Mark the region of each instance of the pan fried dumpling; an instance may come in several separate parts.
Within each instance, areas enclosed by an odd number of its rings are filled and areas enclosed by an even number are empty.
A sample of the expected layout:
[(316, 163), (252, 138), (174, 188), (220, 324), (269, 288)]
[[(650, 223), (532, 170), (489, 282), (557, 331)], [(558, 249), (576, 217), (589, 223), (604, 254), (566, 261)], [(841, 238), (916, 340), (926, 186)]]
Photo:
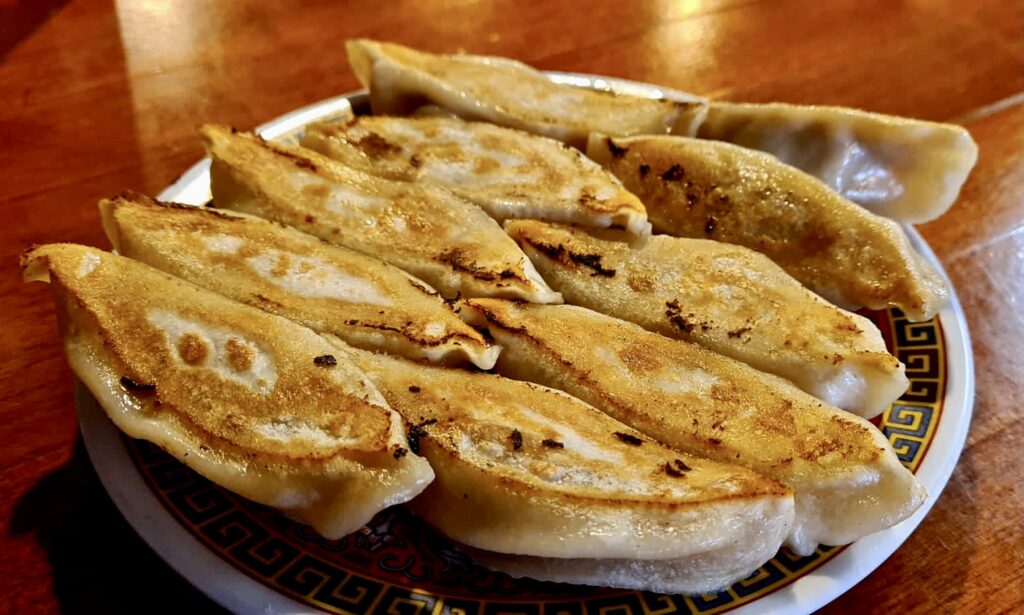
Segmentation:
[(910, 247), (909, 239), (897, 223), (875, 215), (846, 200), (814, 178), (763, 153), (724, 143), (678, 137), (639, 137), (625, 140), (593, 137), (588, 152), (623, 181), (624, 185), (644, 202), (655, 231), (683, 237), (699, 237), (746, 246), (764, 254), (812, 290), (835, 304), (850, 308), (863, 306), (874, 309), (898, 306), (912, 321), (929, 319), (948, 302), (948, 289), (938, 272)]
[(690, 341), (763, 370), (788, 379), (807, 392), (835, 406), (869, 418), (878, 415), (905, 391), (908, 385), (903, 364), (887, 352), (881, 334), (867, 318), (841, 310), (805, 289), (766, 257), (747, 248), (711, 241), (655, 235), (630, 243), (628, 234), (604, 231), (601, 238), (570, 227), (534, 221), (508, 221), (505, 226), (550, 283), (562, 293), (566, 301), (626, 320), (667, 336)]
[(130, 194), (100, 203), (101, 214), (107, 235), (119, 253), (233, 299), (291, 319), (320, 332), (335, 334), (357, 347), (389, 351), (413, 358), (448, 364), (469, 361), (483, 369), (492, 368), (499, 348), (489, 346), (480, 334), (464, 323), (429, 286), (399, 269), (378, 260), (260, 218), (202, 208), (159, 203), (146, 197)]
[(511, 218), (531, 218), (596, 227), (620, 226), (634, 233), (650, 232), (643, 205), (608, 172), (575, 149), (553, 140), (490, 124), (449, 118), (402, 118), (382, 116), (361, 116), (345, 124), (313, 125), (308, 127), (302, 144), (338, 161), (369, 173), (396, 180), (425, 182), (441, 186), (478, 205), (499, 221)]
[(476, 298), (460, 302), (461, 314), (476, 326), (485, 326), (504, 349), (496, 367), (501, 374), (562, 389), (653, 438), (694, 455), (742, 465), (794, 488), (797, 515), (787, 544), (800, 555), (811, 554), (818, 544), (841, 545), (893, 525), (911, 515), (924, 501), (925, 490), (899, 461), (882, 433), (863, 419), (821, 403), (785, 381), (686, 342), (670, 339), (628, 323), (576, 306), (542, 306)]
[(588, 133), (596, 131), (618, 136), (654, 133), (694, 134), (705, 110), (704, 102), (683, 102), (638, 97), (557, 84), (529, 66), (510, 59), (462, 54), (453, 55), (431, 54), (395, 44), (359, 39), (347, 42), (350, 65), (362, 84), (369, 89), (373, 113), (380, 115), (407, 115), (424, 105), (435, 106), (468, 120), (481, 120), (542, 135), (581, 147), (586, 143)]
[(247, 498), (279, 509), (333, 539), (352, 532), (385, 507), (404, 502), (421, 492), (434, 476), (423, 457), (394, 455), (407, 440), (403, 423), (367, 377), (338, 350), (338, 345), (291, 321), (233, 301), (129, 259), (84, 246), (57, 244), (34, 248), (23, 257), (24, 279), (49, 281), (55, 297), (65, 352), (72, 370), (97, 399), (113, 422), (129, 436), (152, 441), (183, 463), (218, 484)]
[(743, 467), (691, 457), (645, 437), (581, 401), (559, 391), (493, 375), (427, 366), (356, 350), (350, 357), (373, 379), (387, 399), (412, 425), (410, 443), (433, 464), (437, 480), (409, 506), (438, 530), (472, 549), (472, 554), (494, 568), (540, 579), (683, 593), (711, 591), (743, 578), (776, 553), (791, 525), (793, 512), (792, 491)]
[(966, 129), (952, 124), (943, 124), (866, 112), (847, 108), (782, 104), (738, 104), (710, 103), (706, 119), (699, 128), (698, 137), (720, 140), (763, 151), (818, 178), (844, 197), (865, 207), (877, 214), (906, 223), (920, 223), (938, 218), (953, 204), (977, 158), (977, 146)]
[(561, 297), (546, 285), (527, 258), (482, 209), (441, 188), (383, 179), (345, 166), (308, 149), (282, 146), (228, 128), (207, 125), (202, 130), (211, 158), (211, 186), (215, 206), (247, 213), (286, 224), (331, 243), (338, 244), (388, 262), (427, 282), (445, 296), (493, 296), (539, 302), (561, 302)]

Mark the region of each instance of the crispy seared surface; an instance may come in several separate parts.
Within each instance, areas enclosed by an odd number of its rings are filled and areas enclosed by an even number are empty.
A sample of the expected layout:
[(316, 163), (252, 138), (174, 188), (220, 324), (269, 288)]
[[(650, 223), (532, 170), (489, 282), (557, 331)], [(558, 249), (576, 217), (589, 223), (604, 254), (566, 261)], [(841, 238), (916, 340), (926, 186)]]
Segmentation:
[(338, 538), (353, 531), (384, 507), (411, 499), (434, 477), (424, 458), (396, 455), (406, 436), (400, 419), (362, 372), (337, 350), (338, 345), (291, 321), (230, 300), (129, 259), (84, 246), (55, 244), (31, 249), (23, 258), (25, 280), (49, 280), (56, 300), (66, 355), (74, 372), (92, 392), (113, 422), (128, 435), (152, 441), (210, 480), (255, 501), (275, 507), (313, 526), (326, 537)]
[(782, 380), (706, 350), (576, 306), (543, 306), (474, 298), (459, 303), (465, 319), (487, 328), (504, 349), (496, 367), (501, 374), (558, 388), (576, 396), (653, 438), (692, 454), (748, 467), (793, 487), (797, 497), (797, 525), (790, 542), (806, 553), (818, 543), (839, 544), (891, 525), (909, 515), (923, 500), (923, 493), (909, 472), (901, 466), (881, 433), (864, 420), (824, 404)]
[(887, 351), (877, 328), (867, 319), (832, 306), (799, 284), (765, 256), (743, 247), (712, 241), (658, 235), (641, 239), (607, 231), (597, 235), (570, 227), (527, 220), (506, 222), (506, 228), (555, 288), (569, 301), (637, 324), (664, 335), (693, 342), (766, 371), (790, 379), (806, 391), (865, 417), (879, 414), (907, 388), (903, 365)]
[[(332, 346), (309, 329), (204, 290), (129, 259), (95, 249), (69, 244), (54, 244), (33, 249), (25, 255), (25, 266), (49, 271), (50, 279), (81, 321), (68, 323), (71, 337), (90, 326), (126, 370), (123, 376), (139, 386), (127, 385), (126, 393), (156, 396), (160, 413), (171, 414), (189, 427), (197, 441), (213, 446), (224, 444), (246, 454), (266, 456), (269, 461), (324, 460), (347, 451), (385, 452), (397, 436), (392, 432), (392, 412), (360, 371), (345, 360), (327, 370), (316, 365), (314, 358), (331, 353)], [(261, 436), (261, 427), (285, 419), (306, 423), (324, 437), (314, 440), (273, 439)]]
[(804, 285), (836, 304), (880, 309), (895, 305), (916, 321), (931, 318), (948, 300), (948, 290), (939, 274), (911, 248), (908, 238), (896, 222), (874, 215), (835, 193), (819, 180), (764, 153), (714, 141), (671, 137), (639, 137), (631, 139), (593, 138), (587, 153), (610, 169), (644, 203), (655, 231), (683, 237), (703, 238), (746, 246), (766, 255)]
[(580, 146), (585, 144), (588, 133), (596, 131), (619, 136), (650, 133), (667, 133), (671, 129), (680, 134), (693, 134), (706, 111), (704, 103), (687, 103), (650, 99), (555, 84), (541, 73), (524, 64), (509, 59), (461, 54), (453, 55), (431, 54), (395, 44), (358, 39), (347, 43), (350, 64), (363, 85), (370, 89), (371, 103), (375, 114), (407, 114), (426, 101), (466, 119), (482, 120), (547, 136)]
[(480, 206), (499, 221), (511, 218), (532, 218), (573, 223), (591, 227), (621, 226), (635, 232), (647, 231), (646, 214), (639, 200), (624, 189), (619, 181), (576, 149), (554, 140), (482, 122), (469, 122), (456, 118), (405, 118), (385, 116), (359, 116), (344, 124), (316, 124), (308, 127), (302, 144), (348, 165), (376, 175), (398, 180), (427, 182), (441, 186)]
[(499, 296), (543, 302), (561, 300), (541, 280), (520, 250), (502, 232), (494, 220), (476, 206), (444, 190), (435, 187), (387, 180), (360, 172), (309, 150), (272, 144), (253, 135), (240, 133), (227, 128), (207, 125), (201, 130), (213, 160), (211, 171), (211, 186), (216, 206), (253, 214), (289, 225), (333, 243), (379, 258), (424, 280), (446, 296)]
[(744, 468), (697, 458), (662, 445), (561, 391), (487, 374), (430, 367), (357, 350), (352, 359), (374, 380), (390, 403), (414, 426), (410, 431), (419, 450), (429, 459), (439, 479), (413, 506), (445, 533), (474, 546), (503, 552), (563, 556), (667, 558), (719, 544), (730, 526), (740, 528), (761, 513), (760, 523), (787, 525), (789, 489)]
[(118, 252), (231, 298), (297, 321), (318, 331), (334, 333), (353, 345), (397, 352), (406, 356), (449, 362), (470, 360), (485, 369), (492, 366), (495, 353), (475, 330), (463, 323), (431, 287), (397, 268), (376, 259), (259, 218), (209, 209), (159, 203), (141, 195), (130, 194), (100, 203), (106, 231)]
[(482, 318), (479, 323), (528, 345), (532, 353), (545, 357), (536, 367), (510, 356), (508, 361), (499, 361), (500, 369), (540, 374), (548, 364), (564, 374), (550, 373), (530, 380), (558, 380), (549, 383), (602, 407), (614, 407), (619, 419), (641, 417), (643, 421), (672, 427), (673, 437), (650, 434), (694, 454), (776, 469), (783, 476), (793, 464), (818, 464), (859, 462), (872, 463), (885, 451), (872, 427), (862, 420), (829, 407), (782, 380), (696, 346), (649, 332), (635, 325), (576, 306), (560, 306), (556, 309), (497, 300), (471, 299), (460, 302), (461, 309)]

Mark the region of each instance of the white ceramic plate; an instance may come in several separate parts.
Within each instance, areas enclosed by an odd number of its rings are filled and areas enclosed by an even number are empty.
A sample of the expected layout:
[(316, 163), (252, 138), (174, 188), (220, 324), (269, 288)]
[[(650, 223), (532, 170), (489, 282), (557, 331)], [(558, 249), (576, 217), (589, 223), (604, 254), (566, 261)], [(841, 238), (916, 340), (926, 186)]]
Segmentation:
[[(339, 541), (325, 541), (310, 530), (209, 483), (148, 444), (127, 440), (111, 423), (88, 392), (80, 385), (76, 399), (85, 445), (105, 487), (130, 524), (162, 558), (212, 599), (234, 612), (293, 613), (321, 610), (332, 612), (394, 612), (417, 604), (423, 613), (465, 612), (580, 613), (610, 608), (623, 613), (807, 613), (821, 607), (855, 585), (893, 553), (925, 517), (948, 481), (965, 442), (973, 401), (974, 376), (968, 331), (956, 294), (934, 321), (910, 324), (895, 311), (865, 313), (879, 325), (890, 348), (907, 366), (912, 387), (879, 421), (902, 461), (914, 471), (930, 495), (923, 507), (903, 523), (843, 548), (824, 548), (808, 558), (795, 558), (784, 551), (751, 577), (718, 594), (703, 596), (668, 596), (509, 579), (473, 564), (401, 508), (386, 510), (360, 531)], [(365, 92), (328, 99), (285, 115), (256, 129), (266, 138), (293, 143), (304, 125), (367, 107)], [(690, 95), (632, 82), (577, 74), (551, 73), (556, 82), (651, 97), (696, 98)], [(200, 206), (209, 201), (209, 159), (196, 163), (158, 198)], [(941, 270), (941, 265), (915, 230), (907, 228), (914, 247)]]

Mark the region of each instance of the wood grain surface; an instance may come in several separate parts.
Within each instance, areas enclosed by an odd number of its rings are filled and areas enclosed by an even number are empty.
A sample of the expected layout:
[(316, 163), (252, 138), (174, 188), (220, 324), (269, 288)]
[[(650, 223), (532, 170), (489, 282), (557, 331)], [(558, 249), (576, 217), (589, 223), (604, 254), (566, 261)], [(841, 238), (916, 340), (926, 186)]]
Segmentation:
[(648, 81), (728, 100), (828, 103), (966, 124), (980, 146), (980, 160), (959, 201), (946, 216), (921, 228), (953, 279), (969, 321), (977, 368), (977, 394), (970, 438), (951, 481), (935, 507), (902, 548), (868, 578), (823, 610), (829, 613), (1020, 613), (1024, 607), (1024, 145), (1024, 4), (1018, 0), (852, 0), (818, 1), (718, 0), (547, 2), (536, 0), (420, 0), (354, 3), (252, 0), (108, 1), (0, 0), (0, 383), (0, 613), (217, 612), (217, 608), (155, 557), (122, 519), (99, 484), (77, 435), (71, 374), (63, 360), (48, 291), (42, 284), (21, 284), (17, 256), (29, 244), (69, 240), (106, 247), (95, 205), (97, 199), (131, 189), (155, 194), (202, 155), (194, 127), (210, 120), (249, 128), (283, 112), (358, 87), (343, 57), (343, 40), (357, 35), (387, 39), (435, 50), (464, 50), (515, 57), (543, 69), (591, 72)]

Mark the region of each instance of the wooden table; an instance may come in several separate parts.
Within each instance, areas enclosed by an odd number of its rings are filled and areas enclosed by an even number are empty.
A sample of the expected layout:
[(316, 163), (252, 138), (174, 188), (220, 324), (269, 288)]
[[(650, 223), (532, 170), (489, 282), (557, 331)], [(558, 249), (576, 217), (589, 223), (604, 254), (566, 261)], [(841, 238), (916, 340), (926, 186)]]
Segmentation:
[(727, 100), (839, 104), (967, 125), (980, 146), (980, 161), (952, 212), (921, 229), (948, 269), (968, 316), (977, 364), (977, 396), (971, 433), (958, 468), (932, 512), (905, 545), (873, 574), (827, 608), (826, 612), (1020, 613), (1024, 602), (1024, 391), (1024, 11), (1020, 0), (830, 1), (688, 0), (636, 3), (613, 0), (574, 4), (534, 0), (369, 2), (362, 4), (254, 0), (110, 1), (8, 0), (0, 3), (0, 197), (2, 207), (0, 357), (0, 541), (0, 612), (205, 612), (217, 608), (163, 564), (128, 527), (101, 488), (78, 438), (70, 373), (62, 358), (47, 288), (21, 284), (16, 265), (19, 252), (32, 243), (68, 241), (105, 246), (95, 202), (127, 188), (154, 194), (202, 155), (193, 127), (206, 120), (248, 128), (296, 107), (356, 88), (343, 53), (343, 39), (365, 35), (437, 50), (465, 50), (516, 57), (540, 68), (600, 73), (662, 84)]

